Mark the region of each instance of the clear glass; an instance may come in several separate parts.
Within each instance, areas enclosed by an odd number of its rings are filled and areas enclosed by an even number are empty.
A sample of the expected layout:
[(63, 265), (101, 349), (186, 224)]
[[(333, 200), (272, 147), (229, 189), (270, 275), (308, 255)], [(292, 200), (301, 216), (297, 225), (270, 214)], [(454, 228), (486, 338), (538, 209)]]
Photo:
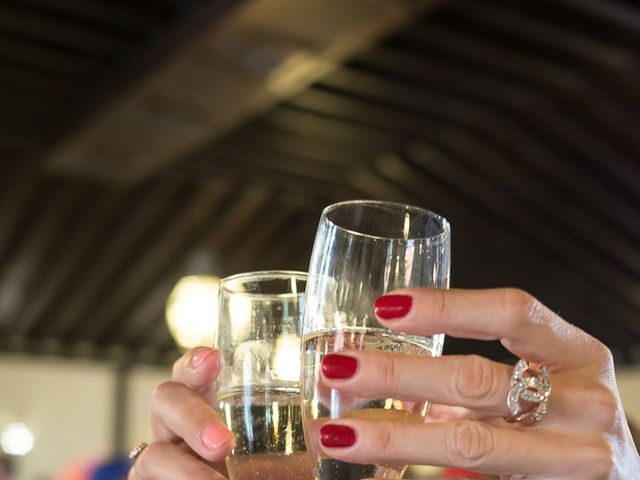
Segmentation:
[(222, 351), (225, 363), (218, 382), (217, 402), (227, 426), (235, 434), (236, 446), (226, 461), (230, 480), (307, 480), (312, 478), (312, 461), (306, 450), (301, 422), (300, 377), (301, 319), (307, 275), (299, 272), (272, 271), (239, 274), (222, 280), (220, 286), (220, 303), (218, 332), (215, 344)]
[(388, 351), (407, 354), (441, 356), (444, 335), (425, 337), (394, 332), (381, 326), (374, 315), (373, 304), (377, 297), (392, 290), (408, 287), (448, 288), (450, 265), (450, 228), (445, 218), (420, 208), (394, 203), (370, 201), (353, 201), (340, 203), (327, 207), (322, 214), (313, 249), (306, 291), (306, 302), (303, 320), (303, 354), (302, 375), (303, 421), (307, 445), (314, 459), (314, 475), (317, 480), (354, 480), (370, 478), (400, 479), (407, 465), (356, 465), (325, 458), (319, 447), (319, 429), (326, 420), (346, 417), (399, 422), (424, 421), (429, 404), (403, 401), (391, 398), (370, 398), (350, 396), (325, 387), (321, 379), (321, 362), (326, 354), (350, 349)]

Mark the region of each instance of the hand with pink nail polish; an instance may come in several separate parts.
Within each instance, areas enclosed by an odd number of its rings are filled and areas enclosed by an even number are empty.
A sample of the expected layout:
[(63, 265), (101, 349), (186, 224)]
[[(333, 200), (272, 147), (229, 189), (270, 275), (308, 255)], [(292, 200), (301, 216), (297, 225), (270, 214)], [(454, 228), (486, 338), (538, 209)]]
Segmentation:
[(222, 366), (222, 356), (219, 351), (206, 347), (199, 347), (187, 352), (174, 363), (171, 380), (156, 387), (151, 402), (151, 425), (154, 439), (137, 458), (129, 473), (128, 480), (172, 480), (182, 478), (209, 480), (224, 480), (226, 473), (224, 460), (234, 446), (234, 439), (214, 408), (216, 381)]

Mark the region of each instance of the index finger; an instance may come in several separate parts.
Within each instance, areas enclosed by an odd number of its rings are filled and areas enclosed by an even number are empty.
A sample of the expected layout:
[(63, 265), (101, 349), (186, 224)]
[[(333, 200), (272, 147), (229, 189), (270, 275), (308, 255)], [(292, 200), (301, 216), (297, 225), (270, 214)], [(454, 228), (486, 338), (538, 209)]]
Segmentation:
[(381, 297), (376, 302), (376, 314), (381, 323), (394, 330), (427, 336), (442, 333), (457, 337), (484, 340), (498, 340), (512, 353), (531, 362), (543, 363), (551, 369), (581, 367), (603, 360), (608, 354), (606, 347), (583, 331), (563, 320), (532, 296), (524, 291), (512, 288), (480, 290), (448, 290), (425, 288), (400, 290)]

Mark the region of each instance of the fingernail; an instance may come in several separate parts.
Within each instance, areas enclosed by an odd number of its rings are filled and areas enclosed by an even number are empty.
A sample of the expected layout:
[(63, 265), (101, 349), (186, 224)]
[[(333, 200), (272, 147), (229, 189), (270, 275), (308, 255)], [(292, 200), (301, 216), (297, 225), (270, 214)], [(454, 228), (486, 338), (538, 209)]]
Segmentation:
[(192, 351), (191, 356), (189, 360), (189, 366), (194, 369), (202, 365), (206, 358), (214, 352), (215, 350), (211, 348), (207, 347), (199, 347)]
[(357, 359), (351, 356), (336, 354), (327, 354), (322, 361), (322, 371), (325, 376), (330, 379), (346, 379), (351, 377), (355, 374), (358, 364)]
[(225, 428), (221, 425), (217, 424), (211, 424), (204, 428), (201, 435), (202, 443), (209, 449), (214, 450), (222, 446), (227, 443), (231, 440), (230, 432)]
[(399, 319), (407, 315), (411, 309), (412, 305), (412, 297), (408, 295), (401, 295), (394, 294), (390, 295), (385, 295), (378, 298), (375, 302), (374, 309), (377, 316), (385, 320)]
[(356, 435), (355, 430), (350, 427), (343, 425), (324, 424), (320, 430), (320, 440), (323, 446), (330, 448), (344, 448), (353, 446), (356, 441)]

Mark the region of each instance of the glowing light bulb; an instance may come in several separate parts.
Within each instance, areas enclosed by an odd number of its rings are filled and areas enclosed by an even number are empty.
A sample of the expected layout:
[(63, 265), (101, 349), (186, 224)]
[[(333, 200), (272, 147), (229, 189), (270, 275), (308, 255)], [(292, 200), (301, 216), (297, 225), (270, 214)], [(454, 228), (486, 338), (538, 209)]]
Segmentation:
[(207, 346), (213, 345), (218, 327), (218, 303), (219, 277), (199, 275), (183, 277), (176, 285), (169, 296), (166, 308), (166, 317), (170, 332), (178, 345), (185, 349), (191, 348), (202, 345)]
[(32, 450), (34, 443), (34, 437), (30, 429), (24, 423), (12, 423), (5, 427), (0, 438), (0, 443), (4, 452), (10, 455), (22, 456), (27, 454)]

